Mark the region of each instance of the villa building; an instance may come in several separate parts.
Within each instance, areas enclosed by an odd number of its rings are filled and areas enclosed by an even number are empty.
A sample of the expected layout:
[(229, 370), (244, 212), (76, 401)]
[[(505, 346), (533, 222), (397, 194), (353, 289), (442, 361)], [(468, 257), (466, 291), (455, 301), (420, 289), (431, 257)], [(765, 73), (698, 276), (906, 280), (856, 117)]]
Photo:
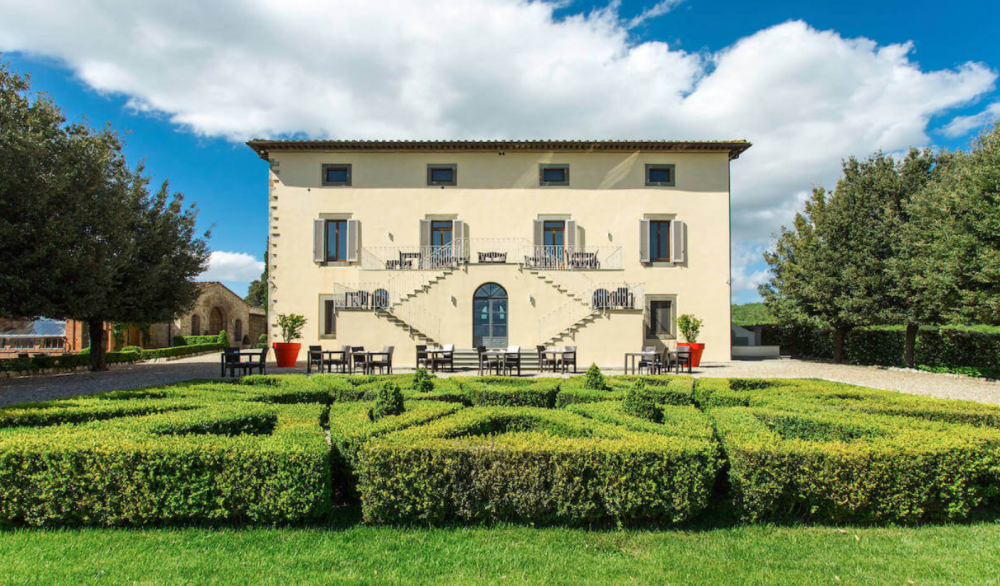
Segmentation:
[(689, 313), (705, 321), (698, 341), (706, 343), (704, 361), (730, 360), (730, 162), (751, 146), (749, 142), (627, 141), (294, 141), (252, 140), (247, 144), (268, 162), (269, 268), (268, 332), (278, 342), (277, 313), (299, 313), (308, 319), (302, 342), (337, 349), (344, 345), (372, 347), (394, 346), (396, 364), (412, 365), (417, 344), (454, 344), (456, 349), (518, 345), (528, 352), (541, 343), (549, 347), (577, 346), (580, 365), (620, 366), (625, 352), (635, 352), (643, 346), (672, 347), (678, 340), (676, 316)]

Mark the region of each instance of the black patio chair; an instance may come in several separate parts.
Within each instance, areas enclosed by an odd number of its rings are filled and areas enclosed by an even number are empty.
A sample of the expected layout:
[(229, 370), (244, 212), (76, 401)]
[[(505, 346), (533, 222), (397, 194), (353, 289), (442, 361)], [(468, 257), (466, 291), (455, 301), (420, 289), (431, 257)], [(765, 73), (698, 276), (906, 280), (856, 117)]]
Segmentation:
[(567, 372), (568, 365), (572, 364), (572, 372), (577, 373), (577, 346), (566, 346), (565, 351), (562, 355), (559, 361), (562, 368), (562, 372)]
[(545, 353), (546, 349), (544, 345), (537, 345), (536, 349), (538, 353), (538, 368), (539, 372), (544, 372), (546, 368), (554, 372), (557, 364), (557, 359), (550, 355)]
[(509, 346), (503, 357), (503, 364), (504, 370), (507, 375), (512, 376), (515, 368), (516, 368), (518, 377), (521, 375), (521, 355), (519, 346)]
[(501, 363), (500, 356), (487, 354), (487, 350), (485, 346), (477, 346), (476, 349), (479, 361), (479, 366), (478, 373), (481, 377), (485, 368), (487, 374), (491, 373), (494, 369), (499, 373)]
[(260, 375), (266, 374), (266, 360), (270, 347), (266, 347), (261, 350), (258, 362), (250, 361), (243, 363), (249, 375), (255, 369), (257, 369)]
[(428, 368), (431, 366), (429, 357), (427, 351), (427, 345), (416, 345), (416, 369), (420, 369), (422, 364), (424, 368)]
[(647, 368), (647, 374), (652, 374), (653, 369), (659, 364), (659, 356), (655, 354), (656, 350), (654, 346), (644, 346), (642, 351), (644, 355), (640, 358), (638, 365), (638, 371), (641, 375), (643, 368)]
[(392, 358), (394, 350), (394, 346), (385, 346), (382, 351), (388, 354), (378, 357), (373, 357), (369, 365), (369, 366), (373, 373), (375, 368), (379, 369), (380, 374), (385, 374), (387, 369), (387, 374), (392, 374)]
[(317, 365), (319, 373), (324, 371), (324, 360), (321, 345), (310, 345), (307, 354), (307, 374), (311, 373), (311, 368), (313, 364)]
[(351, 356), (350, 354), (351, 361), (350, 372), (353, 374), (360, 365), (363, 374), (367, 374), (368, 367), (366, 354), (355, 354), (364, 351), (363, 345), (358, 347), (351, 347)]
[(235, 378), (237, 369), (241, 371), (245, 369), (245, 363), (241, 362), (240, 348), (236, 347), (228, 347), (223, 350), (221, 357), (221, 377), (230, 376)]
[(685, 346), (678, 346), (676, 349), (676, 360), (675, 365), (677, 374), (680, 374), (683, 366), (687, 366), (688, 373), (692, 373), (692, 360), (690, 348)]
[(433, 361), (435, 368), (447, 365), (450, 372), (454, 372), (454, 345), (450, 344), (447, 344), (442, 347), (443, 352), (434, 356)]
[(338, 357), (325, 359), (325, 364), (327, 368), (327, 372), (332, 372), (334, 367), (336, 367), (338, 371), (346, 373), (350, 362), (350, 358), (351, 346), (341, 346), (341, 352)]

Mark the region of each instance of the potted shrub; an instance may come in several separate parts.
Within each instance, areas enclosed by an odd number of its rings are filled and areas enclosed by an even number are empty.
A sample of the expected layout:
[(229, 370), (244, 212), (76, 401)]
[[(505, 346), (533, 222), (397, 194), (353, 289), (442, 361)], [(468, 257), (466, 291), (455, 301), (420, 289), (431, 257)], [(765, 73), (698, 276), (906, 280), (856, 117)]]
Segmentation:
[(278, 367), (294, 367), (296, 363), (299, 352), (301, 348), (301, 344), (293, 341), (302, 338), (301, 333), (307, 319), (303, 316), (298, 314), (278, 314), (277, 323), (281, 330), (283, 342), (277, 342), (273, 343)]
[(691, 348), (691, 354), (692, 366), (696, 367), (700, 365), (700, 361), (705, 345), (702, 343), (697, 343), (697, 338), (699, 334), (703, 321), (690, 314), (684, 314), (679, 317), (677, 324), (686, 342), (678, 342), (677, 346), (685, 346)]

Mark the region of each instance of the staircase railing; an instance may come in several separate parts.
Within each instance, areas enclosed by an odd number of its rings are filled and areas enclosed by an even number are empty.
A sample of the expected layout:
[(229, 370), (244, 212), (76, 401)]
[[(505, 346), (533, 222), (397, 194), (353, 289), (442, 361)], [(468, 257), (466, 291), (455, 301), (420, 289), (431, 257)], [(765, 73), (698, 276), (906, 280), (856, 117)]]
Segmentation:
[(622, 283), (597, 283), (582, 293), (583, 301), (569, 300), (539, 319), (539, 343), (544, 344), (555, 338), (564, 335), (577, 324), (590, 316), (613, 310), (644, 310), (645, 302), (645, 283), (633, 284)]

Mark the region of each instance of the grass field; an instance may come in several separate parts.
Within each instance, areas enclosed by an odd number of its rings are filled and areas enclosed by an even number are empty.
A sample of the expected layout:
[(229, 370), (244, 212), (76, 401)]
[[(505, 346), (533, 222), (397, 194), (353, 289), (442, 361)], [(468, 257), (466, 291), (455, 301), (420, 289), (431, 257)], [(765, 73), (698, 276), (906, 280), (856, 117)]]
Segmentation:
[(534, 584), (567, 585), (618, 584), (754, 585), (759, 584), (997, 584), (1000, 579), (1000, 523), (918, 527), (914, 528), (863, 528), (744, 526), (712, 529), (600, 531), (510, 526), (426, 529), (351, 525), (339, 528), (292, 529), (18, 530), (0, 532), (0, 584)]

